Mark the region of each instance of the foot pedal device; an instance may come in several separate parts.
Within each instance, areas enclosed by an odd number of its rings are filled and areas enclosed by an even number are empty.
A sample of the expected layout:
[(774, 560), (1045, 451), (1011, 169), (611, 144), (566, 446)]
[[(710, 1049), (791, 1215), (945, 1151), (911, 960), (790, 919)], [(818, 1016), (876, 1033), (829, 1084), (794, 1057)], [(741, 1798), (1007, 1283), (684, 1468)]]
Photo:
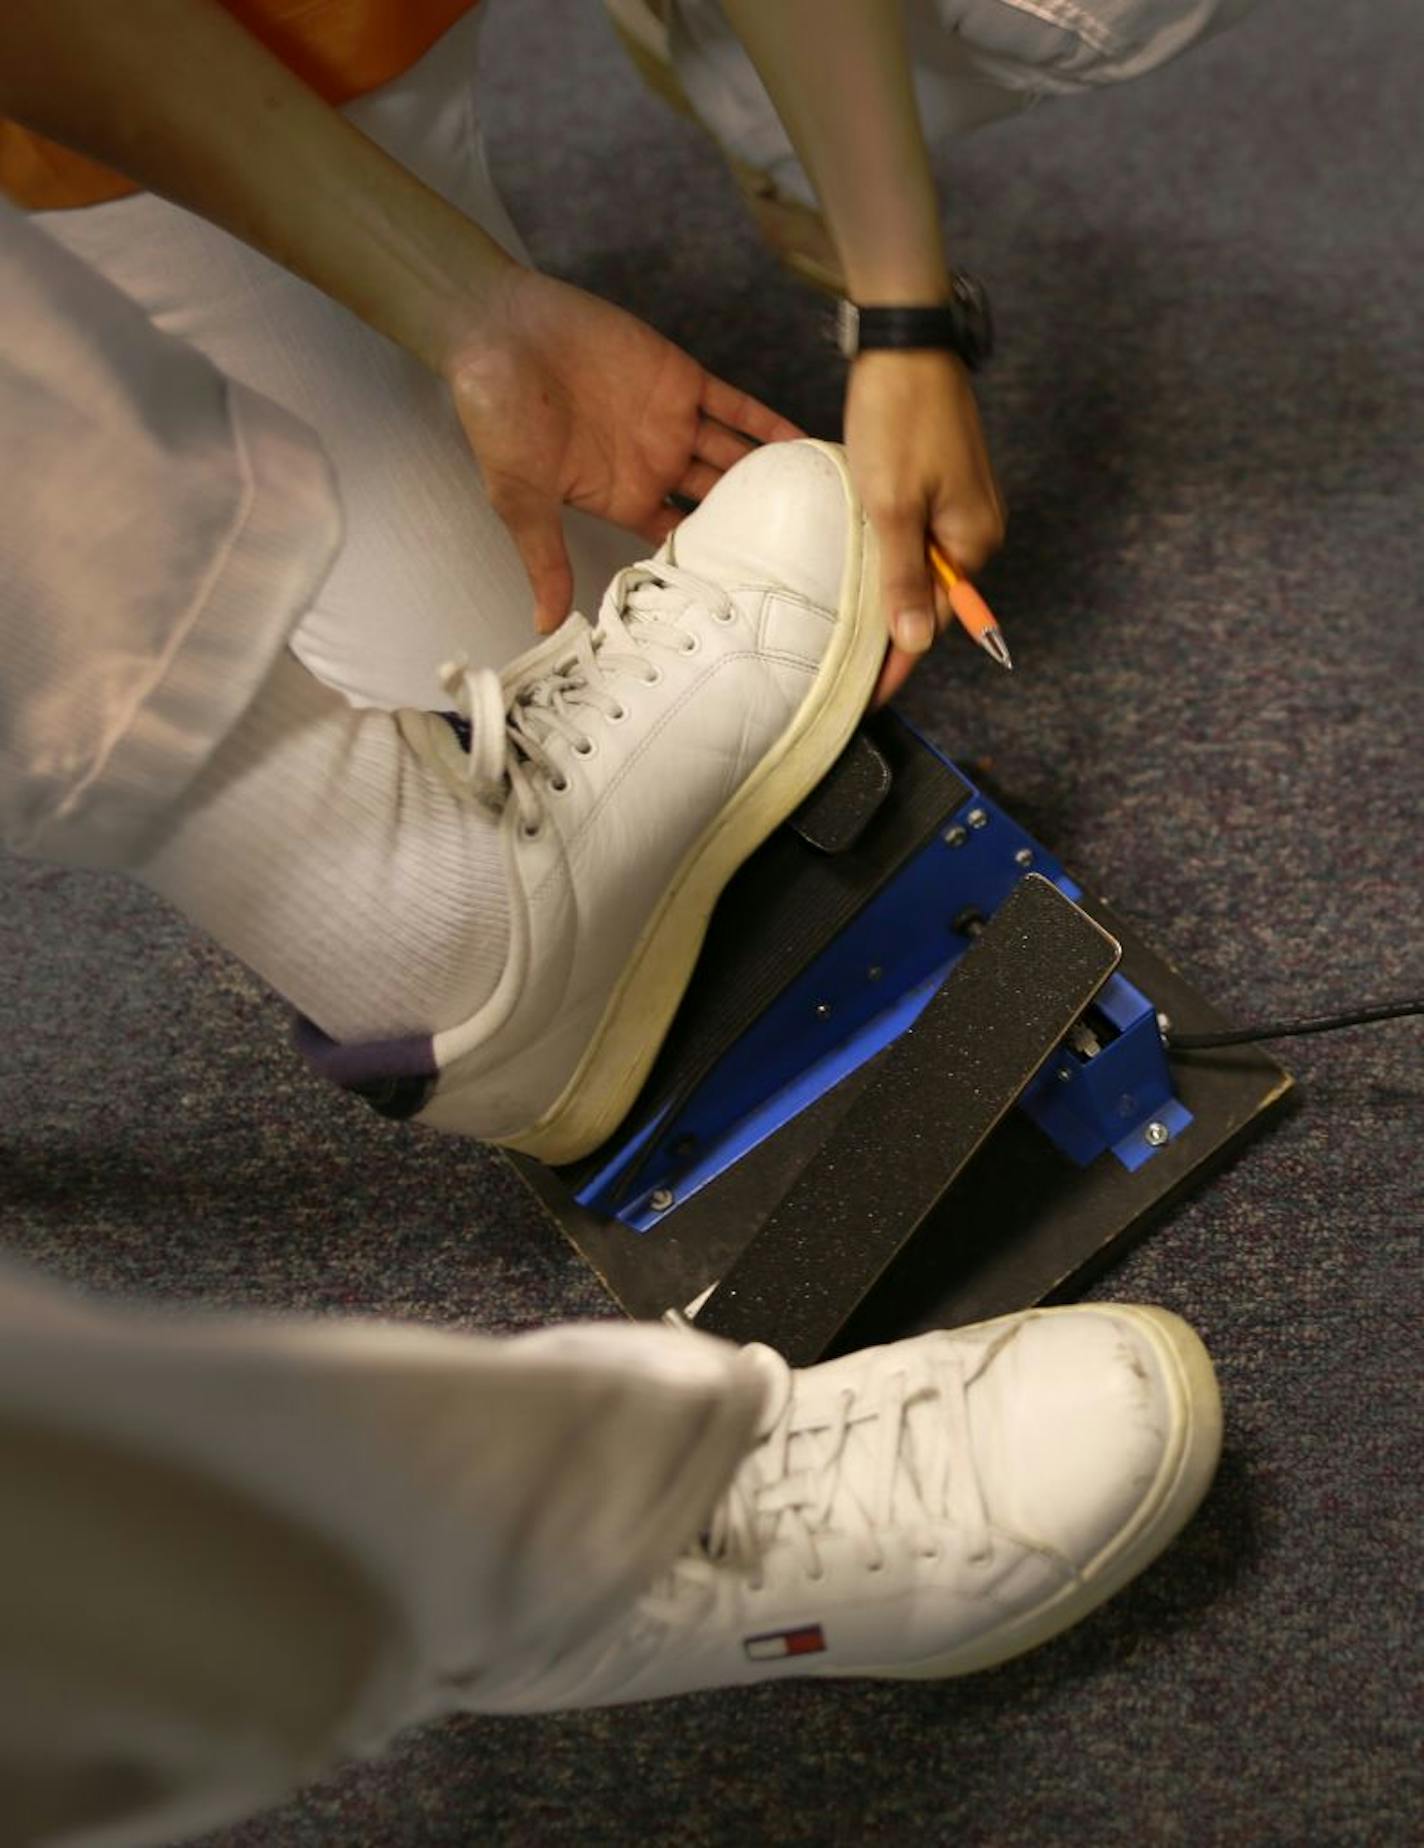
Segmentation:
[(800, 1365), (833, 1351), (1016, 1310), (1071, 1291), (1223, 1160), (1288, 1097), (1290, 1078), (1256, 1046), (1170, 1057), (1162, 1022), (1201, 1032), (1228, 1024), (994, 801), (900, 719), (872, 719), (809, 801), (740, 871), (720, 901), (692, 984), (637, 1105), (612, 1139), (587, 1159), (555, 1171), (518, 1154), (507, 1157), (627, 1312), (646, 1319), (676, 1312), (732, 1340), (765, 1340)]
[[(1011, 894), (925, 1009), (869, 1072), (849, 1110), (699, 1311), (699, 1326), (738, 1341), (765, 1340), (797, 1364), (808, 1364), (826, 1350), (857, 1307), (1067, 1033), (1120, 960), (1120, 945), (1039, 875), (1032, 874)], [(896, 1124), (905, 1132), (886, 1141), (886, 1126)]]

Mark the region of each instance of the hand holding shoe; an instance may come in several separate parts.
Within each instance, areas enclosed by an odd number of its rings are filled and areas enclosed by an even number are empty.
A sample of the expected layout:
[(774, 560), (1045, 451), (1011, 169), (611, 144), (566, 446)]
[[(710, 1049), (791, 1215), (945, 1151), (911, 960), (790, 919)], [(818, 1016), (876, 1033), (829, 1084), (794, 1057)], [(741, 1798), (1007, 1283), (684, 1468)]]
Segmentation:
[(454, 345), (444, 368), (461, 420), (484, 475), (490, 499), (513, 536), (534, 587), (536, 627), (546, 633), (556, 629), (571, 608), (572, 575), (559, 520), (562, 503), (580, 507), (659, 545), (683, 516), (665, 503), (673, 492), (701, 502), (724, 473), (759, 443), (795, 438), (802, 432), (763, 404), (703, 369), (692, 357), (625, 310), (529, 269), (511, 269), (471, 337)]
[(917, 661), (951, 619), (945, 592), (933, 581), (926, 551), (932, 537), (961, 572), (972, 575), (998, 550), (1005, 532), (1005, 511), (990, 460), (967, 370), (953, 354), (936, 351), (873, 351), (859, 355), (852, 364), (845, 411), (846, 448), (852, 477), (880, 541), (883, 595), (892, 644), (872, 702), (882, 706), (904, 684)]

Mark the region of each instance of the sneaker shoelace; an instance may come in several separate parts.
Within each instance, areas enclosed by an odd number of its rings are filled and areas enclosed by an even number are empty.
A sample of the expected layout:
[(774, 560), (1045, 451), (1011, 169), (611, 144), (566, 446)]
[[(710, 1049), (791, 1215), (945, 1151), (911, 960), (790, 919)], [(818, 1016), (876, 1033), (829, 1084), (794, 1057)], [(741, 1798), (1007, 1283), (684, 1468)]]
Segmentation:
[[(771, 1553), (785, 1542), (805, 1578), (815, 1581), (825, 1577), (819, 1547), (833, 1538), (851, 1536), (865, 1571), (884, 1568), (888, 1535), (902, 1536), (926, 1560), (938, 1558), (946, 1528), (966, 1561), (982, 1561), (993, 1554), (993, 1535), (970, 1441), (967, 1388), (1015, 1335), (1011, 1328), (975, 1361), (967, 1375), (963, 1357), (952, 1349), (908, 1358), (905, 1365), (837, 1396), (832, 1410), (801, 1401), (780, 1357), (771, 1357), (781, 1386), (779, 1408), (719, 1501), (706, 1529), (617, 1622), (567, 1667), (563, 1693), (576, 1705), (583, 1690), (601, 1681), (609, 1660), (655, 1656), (671, 1633), (686, 1632), (717, 1609), (719, 1587), (731, 1571), (755, 1590), (765, 1585)], [(550, 1668), (541, 1659), (502, 1687), (499, 1701), (511, 1705), (522, 1690), (544, 1684)], [(483, 1677), (466, 1674), (441, 1683), (429, 1712), (444, 1712)], [(776, 1561), (777, 1576), (788, 1577), (784, 1562)]]
[(503, 674), (456, 660), (441, 668), (442, 685), (471, 727), (465, 778), (482, 800), (501, 807), (508, 796), (516, 803), (523, 831), (531, 837), (539, 832), (545, 815), (544, 788), (560, 793), (568, 787), (567, 759), (558, 748), (561, 743), (575, 758), (591, 756), (596, 746), (587, 729), (587, 714), (597, 711), (616, 724), (627, 714), (616, 688), (620, 681), (654, 685), (662, 678), (662, 669), (647, 659), (651, 650), (694, 654), (700, 645), (696, 631), (681, 620), (694, 611), (727, 623), (733, 614), (730, 598), (721, 589), (680, 566), (652, 562), (624, 568), (609, 585), (595, 625), (576, 612), (545, 645), (532, 651)]
[(745, 1576), (749, 1590), (762, 1588), (772, 1548), (787, 1545), (807, 1580), (825, 1576), (819, 1546), (833, 1537), (849, 1537), (865, 1571), (884, 1568), (887, 1536), (897, 1534), (923, 1559), (937, 1558), (945, 1529), (953, 1532), (966, 1560), (984, 1560), (992, 1550), (990, 1523), (970, 1443), (965, 1371), (953, 1350), (932, 1357), (922, 1356), (858, 1389), (843, 1388), (831, 1413), (798, 1406), (794, 1384), (773, 1425), (734, 1477), (701, 1537), (639, 1602), (640, 1613), (663, 1626), (687, 1621), (690, 1595), (704, 1612), (712, 1607), (716, 1582), (730, 1570)]

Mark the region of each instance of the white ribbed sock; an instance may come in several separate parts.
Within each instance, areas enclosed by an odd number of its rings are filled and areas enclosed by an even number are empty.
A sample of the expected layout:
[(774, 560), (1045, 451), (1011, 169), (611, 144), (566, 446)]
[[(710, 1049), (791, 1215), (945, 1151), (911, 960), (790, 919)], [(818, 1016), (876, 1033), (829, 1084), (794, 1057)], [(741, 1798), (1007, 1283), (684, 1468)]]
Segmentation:
[(508, 901), (495, 816), (472, 798), (465, 799), (414, 753), (389, 712), (356, 710), (285, 651), (252, 705), (186, 794), (161, 838), (133, 872), (239, 957), (333, 1038), (346, 1042), (441, 1030), (467, 1019), (492, 992), (505, 965), (508, 935)]

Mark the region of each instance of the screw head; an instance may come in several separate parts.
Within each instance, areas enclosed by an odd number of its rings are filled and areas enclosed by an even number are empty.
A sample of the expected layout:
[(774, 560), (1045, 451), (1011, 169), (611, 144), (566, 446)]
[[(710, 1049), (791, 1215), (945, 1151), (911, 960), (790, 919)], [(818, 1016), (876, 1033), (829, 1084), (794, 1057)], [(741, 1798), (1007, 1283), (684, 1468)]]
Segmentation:
[(816, 1017), (823, 1020), (829, 1018), (831, 1014), (831, 1007), (829, 1003), (825, 1001), (821, 1001), (816, 1004), (814, 1010)]
[(1170, 1016), (1164, 1011), (1158, 1010), (1156, 1014), (1156, 1024), (1160, 1035), (1165, 1038), (1170, 1032), (1173, 1024)]
[(970, 827), (976, 829), (981, 829), (988, 825), (989, 817), (987, 811), (980, 807), (975, 807), (968, 812), (966, 819)]
[(1157, 1148), (1166, 1144), (1170, 1138), (1170, 1133), (1166, 1125), (1160, 1121), (1154, 1120), (1147, 1125), (1144, 1132), (1144, 1137), (1149, 1146)]
[(952, 848), (958, 848), (963, 846), (968, 838), (967, 830), (956, 823), (948, 829), (942, 837), (946, 845)]
[(1060, 1083), (1067, 1083), (1071, 1082), (1073, 1076), (1073, 1072), (1070, 1066), (1065, 1065), (1057, 1068), (1055, 1075), (1057, 1079)]
[(1026, 846), (1018, 849), (1014, 856), (1015, 863), (1020, 867), (1025, 869), (1032, 866), (1034, 859), (1033, 850)]
[(656, 1212), (664, 1212), (675, 1203), (675, 1196), (671, 1189), (660, 1187), (653, 1191), (649, 1199), (649, 1207)]
[(878, 965), (871, 965), (867, 971), (867, 979), (872, 982), (879, 982), (883, 977), (884, 972), (882, 967)]

